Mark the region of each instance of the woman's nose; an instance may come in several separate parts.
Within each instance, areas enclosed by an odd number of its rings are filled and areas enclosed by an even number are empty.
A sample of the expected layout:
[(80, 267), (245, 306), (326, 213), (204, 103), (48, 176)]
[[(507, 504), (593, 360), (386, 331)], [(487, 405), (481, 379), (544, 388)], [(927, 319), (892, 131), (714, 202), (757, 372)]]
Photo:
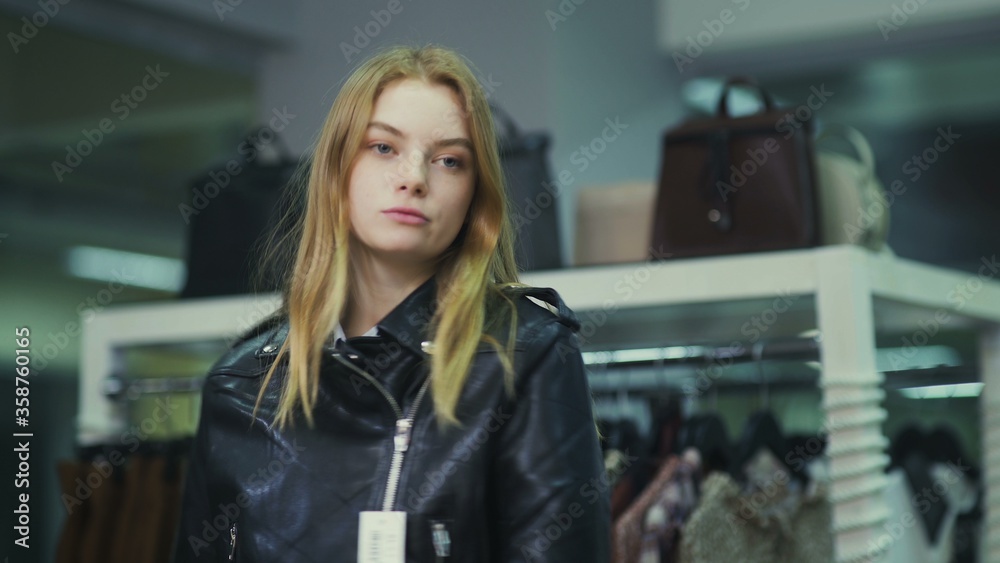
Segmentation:
[(426, 192), (426, 168), (424, 164), (422, 155), (414, 151), (401, 163), (400, 178), (397, 189), (410, 190), (416, 193), (422, 194)]

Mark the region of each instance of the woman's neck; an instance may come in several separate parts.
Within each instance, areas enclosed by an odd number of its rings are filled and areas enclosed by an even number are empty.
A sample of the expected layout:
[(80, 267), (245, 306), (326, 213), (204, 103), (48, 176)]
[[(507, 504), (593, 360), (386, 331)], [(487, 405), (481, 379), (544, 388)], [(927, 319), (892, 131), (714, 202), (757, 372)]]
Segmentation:
[(354, 292), (342, 318), (342, 328), (348, 338), (361, 335), (368, 331), (387, 315), (415, 290), (434, 275), (434, 271), (423, 269), (384, 268), (370, 263), (369, 267), (356, 268), (354, 278)]

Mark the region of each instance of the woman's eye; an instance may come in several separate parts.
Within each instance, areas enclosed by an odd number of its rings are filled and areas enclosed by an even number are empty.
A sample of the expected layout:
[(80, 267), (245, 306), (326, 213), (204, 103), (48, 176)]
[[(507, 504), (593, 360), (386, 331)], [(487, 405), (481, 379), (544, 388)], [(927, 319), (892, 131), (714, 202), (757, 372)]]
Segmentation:
[(384, 143), (376, 143), (371, 147), (379, 154), (388, 154), (393, 150), (388, 144)]
[(458, 158), (447, 156), (449, 157), (444, 157), (440, 160), (444, 166), (448, 168), (458, 168), (461, 166), (461, 162)]

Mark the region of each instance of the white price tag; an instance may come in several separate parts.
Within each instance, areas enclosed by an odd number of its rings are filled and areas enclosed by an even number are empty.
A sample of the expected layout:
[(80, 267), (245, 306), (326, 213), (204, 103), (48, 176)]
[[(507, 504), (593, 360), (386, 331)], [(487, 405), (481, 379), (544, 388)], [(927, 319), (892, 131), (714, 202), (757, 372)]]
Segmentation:
[(402, 511), (364, 511), (360, 513), (359, 528), (358, 555), (357, 559), (359, 563), (404, 563), (405, 559), (406, 513)]

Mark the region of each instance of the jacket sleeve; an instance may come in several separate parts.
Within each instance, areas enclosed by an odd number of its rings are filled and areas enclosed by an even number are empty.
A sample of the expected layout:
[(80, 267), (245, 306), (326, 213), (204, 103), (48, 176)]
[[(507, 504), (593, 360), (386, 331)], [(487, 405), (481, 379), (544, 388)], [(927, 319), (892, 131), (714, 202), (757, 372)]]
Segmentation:
[(610, 495), (592, 410), (590, 392), (576, 336), (569, 327), (553, 321), (529, 345), (528, 364), (518, 378), (517, 392), (511, 403), (511, 416), (501, 428), (493, 474), (496, 486), (492, 488), (492, 504), (497, 515), (499, 562), (609, 562), (610, 524)]

